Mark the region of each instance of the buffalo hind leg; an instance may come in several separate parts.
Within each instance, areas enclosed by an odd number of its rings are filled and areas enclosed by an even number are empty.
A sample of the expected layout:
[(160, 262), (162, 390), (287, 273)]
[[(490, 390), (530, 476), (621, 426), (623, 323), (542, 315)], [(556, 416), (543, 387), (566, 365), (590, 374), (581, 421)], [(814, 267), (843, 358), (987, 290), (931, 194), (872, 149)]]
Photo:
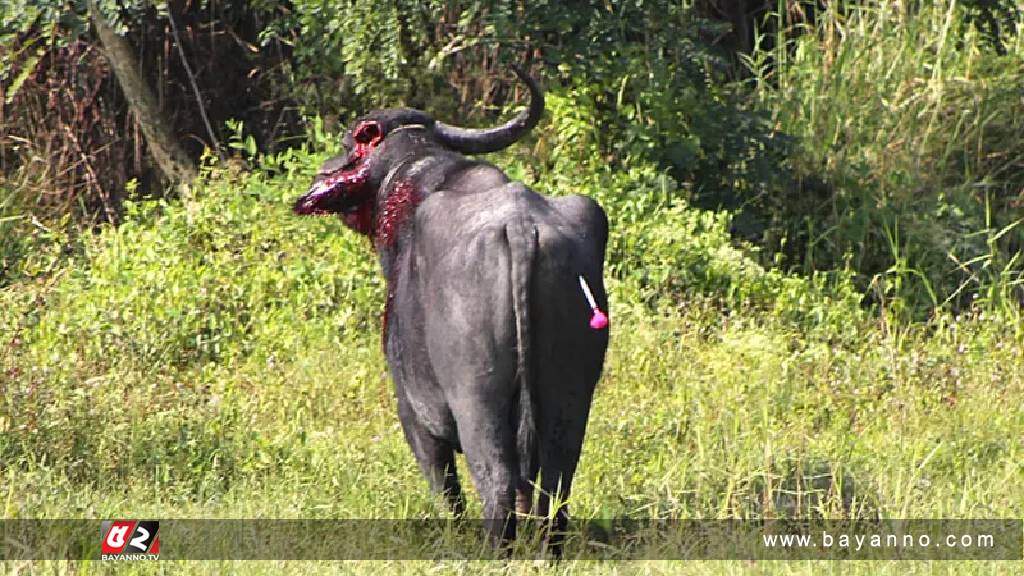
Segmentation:
[[(538, 498), (537, 515), (544, 519), (544, 528), (546, 532), (545, 541), (545, 548), (554, 556), (560, 558), (562, 554), (564, 534), (568, 527), (568, 506), (565, 502), (569, 495), (569, 488), (565, 483), (565, 477), (561, 476), (563, 482), (548, 482), (542, 470), (541, 477), (541, 488)], [(551, 506), (557, 506), (552, 515)], [(550, 477), (558, 477), (554, 473)]]
[(432, 492), (443, 494), (453, 515), (460, 517), (464, 514), (465, 504), (457, 474), (453, 448), (445, 442), (434, 439), (431, 439), (443, 446), (425, 458), (416, 457), (424, 474), (428, 479)]
[(542, 391), (541, 400), (544, 409), (554, 405), (563, 409), (558, 411), (548, 409), (542, 422), (542, 432), (539, 436), (539, 455), (540, 475), (537, 514), (547, 519), (546, 526), (548, 533), (546, 540), (547, 549), (556, 557), (561, 557), (564, 534), (568, 527), (568, 506), (566, 502), (570, 496), (573, 479), (581, 452), (589, 407), (589, 396), (577, 404), (564, 400), (559, 404), (556, 397), (545, 397)]
[(535, 477), (532, 476), (528, 479), (522, 477), (517, 481), (516, 496), (516, 503), (515, 507), (517, 514), (525, 516), (537, 513), (533, 504), (533, 497), (534, 489), (532, 483)]
[(508, 545), (515, 539), (516, 529), (515, 509), (518, 474), (516, 468), (517, 459), (515, 455), (514, 435), (508, 423), (505, 406), (495, 406), (483, 401), (468, 403), (454, 410), (458, 423), (460, 438), (469, 470), (482, 502), (484, 523), (494, 544)]
[(399, 396), (398, 406), (400, 419), (405, 437), (430, 488), (433, 492), (444, 496), (453, 514), (458, 517), (464, 515), (465, 503), (456, 469), (454, 448), (449, 442), (435, 437), (419, 422), (406, 401)]

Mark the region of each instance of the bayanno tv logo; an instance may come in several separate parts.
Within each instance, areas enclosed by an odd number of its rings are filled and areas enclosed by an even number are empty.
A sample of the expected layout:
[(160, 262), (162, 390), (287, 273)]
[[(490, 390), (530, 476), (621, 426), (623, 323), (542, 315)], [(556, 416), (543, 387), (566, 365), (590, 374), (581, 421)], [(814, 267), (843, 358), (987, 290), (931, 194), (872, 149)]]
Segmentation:
[(102, 522), (101, 529), (101, 560), (155, 560), (159, 558), (160, 544), (158, 532), (159, 528), (159, 521), (112, 520)]

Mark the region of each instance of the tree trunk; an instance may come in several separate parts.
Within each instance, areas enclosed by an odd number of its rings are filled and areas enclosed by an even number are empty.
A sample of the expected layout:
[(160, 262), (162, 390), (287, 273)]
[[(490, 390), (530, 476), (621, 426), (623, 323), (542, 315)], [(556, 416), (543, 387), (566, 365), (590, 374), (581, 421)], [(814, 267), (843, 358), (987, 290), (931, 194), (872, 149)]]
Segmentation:
[(148, 147), (160, 171), (167, 180), (176, 185), (188, 185), (196, 175), (196, 168), (175, 137), (160, 109), (154, 96), (141, 72), (141, 68), (129, 43), (114, 31), (98, 8), (96, 0), (87, 0), (88, 8), (99, 39), (132, 112), (143, 131)]

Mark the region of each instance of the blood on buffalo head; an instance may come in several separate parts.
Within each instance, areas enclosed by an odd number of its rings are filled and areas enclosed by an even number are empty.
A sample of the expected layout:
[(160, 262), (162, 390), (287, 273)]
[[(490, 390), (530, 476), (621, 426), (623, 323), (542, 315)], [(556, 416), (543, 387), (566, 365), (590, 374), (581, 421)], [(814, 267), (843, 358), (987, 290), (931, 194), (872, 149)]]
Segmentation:
[(543, 95), (536, 82), (518, 67), (512, 67), (516, 74), (527, 86), (530, 92), (530, 106), (512, 120), (500, 126), (484, 129), (461, 128), (436, 121), (424, 112), (410, 109), (388, 109), (371, 112), (357, 119), (343, 137), (344, 153), (321, 164), (310, 190), (295, 202), (292, 210), (299, 215), (324, 214), (339, 214), (347, 226), (367, 235), (372, 235), (376, 214), (378, 185), (388, 166), (379, 166), (377, 150), (389, 136), (404, 129), (416, 127), (426, 131), (434, 141), (451, 150), (467, 154), (487, 153), (501, 150), (518, 140), (537, 124), (543, 113), (544, 106)]

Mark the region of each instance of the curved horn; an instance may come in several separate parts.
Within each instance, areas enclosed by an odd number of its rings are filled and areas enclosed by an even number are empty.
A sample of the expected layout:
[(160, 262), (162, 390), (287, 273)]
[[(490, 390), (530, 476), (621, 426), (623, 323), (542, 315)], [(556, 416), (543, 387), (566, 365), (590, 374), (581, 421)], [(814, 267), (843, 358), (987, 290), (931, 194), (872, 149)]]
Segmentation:
[(487, 153), (504, 149), (521, 138), (535, 126), (543, 115), (544, 107), (543, 92), (534, 80), (522, 69), (513, 65), (512, 68), (521, 81), (526, 84), (530, 92), (530, 106), (520, 113), (512, 120), (501, 126), (484, 129), (471, 129), (452, 126), (439, 121), (435, 122), (434, 131), (439, 140), (448, 147), (467, 154)]

